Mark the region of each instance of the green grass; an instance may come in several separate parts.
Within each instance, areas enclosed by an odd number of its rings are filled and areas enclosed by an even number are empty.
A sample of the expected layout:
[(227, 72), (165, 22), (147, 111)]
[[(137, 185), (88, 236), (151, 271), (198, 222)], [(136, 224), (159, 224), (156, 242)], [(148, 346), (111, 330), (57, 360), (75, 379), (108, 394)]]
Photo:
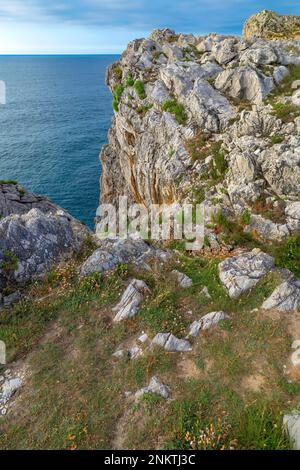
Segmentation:
[[(230, 299), (219, 278), (218, 266), (222, 258), (207, 258), (183, 252), (167, 265), (152, 266), (152, 272), (144, 271), (122, 264), (110, 275), (97, 274), (78, 280), (76, 263), (66, 264), (54, 270), (29, 289), (27, 301), (0, 312), (0, 336), (7, 344), (9, 359), (19, 359), (30, 351), (31, 374), (20, 397), (21, 401), (17, 412), (0, 419), (0, 449), (114, 449), (116, 433), (121, 434), (123, 447), (128, 449), (163, 448), (180, 450), (237, 449), (290, 449), (290, 443), (282, 431), (282, 414), (298, 405), (300, 398), (299, 384), (289, 384), (281, 370), (291, 352), (291, 338), (288, 332), (289, 317), (284, 321), (267, 317), (261, 311), (255, 311), (281, 281), (279, 274), (271, 273), (264, 278), (250, 291), (237, 299)], [(199, 335), (193, 342), (193, 351), (188, 354), (177, 354), (158, 349), (149, 350), (131, 362), (126, 356), (119, 361), (112, 358), (112, 353), (121, 347), (126, 349), (145, 330), (151, 339), (157, 332), (171, 332), (184, 338), (189, 324), (207, 313), (222, 310), (230, 314), (231, 320)], [(145, 280), (152, 292), (146, 297), (137, 316), (119, 324), (113, 324), (111, 307), (115, 305), (132, 276)], [(125, 391), (134, 394), (136, 390), (147, 385), (154, 374), (171, 388), (172, 400), (164, 400), (154, 394), (146, 394), (137, 402), (124, 396)], [(282, 263), (291, 262), (297, 269), (299, 242), (292, 238), (285, 244), (271, 248), (278, 254), (282, 252)], [(193, 278), (193, 287), (180, 290), (170, 272), (175, 268)], [(258, 372), (262, 374), (267, 387), (259, 393), (245, 386), (245, 380)], [(232, 224), (221, 217), (219, 221), (230, 231)], [(200, 294), (203, 286), (207, 286), (211, 299)], [(42, 339), (45, 332), (51, 333), (54, 327), (56, 333)], [(33, 299), (53, 295), (37, 303)], [(188, 372), (190, 363), (195, 363), (195, 368)], [(125, 422), (120, 428), (120, 420)]]
[(141, 80), (136, 80), (134, 83), (134, 88), (140, 100), (144, 100), (146, 97), (145, 85), (143, 81)]
[(124, 90), (124, 86), (121, 84), (117, 84), (119, 85), (116, 85), (113, 91), (113, 98), (114, 96), (113, 103), (113, 109), (116, 111), (118, 111), (119, 104), (121, 100)]
[(129, 72), (125, 80), (125, 86), (128, 87), (133, 87), (135, 82), (131, 72)]
[(281, 135), (275, 135), (271, 137), (271, 140), (273, 145), (282, 143), (283, 141), (284, 143), (285, 137)]
[(282, 120), (285, 123), (292, 122), (295, 118), (300, 116), (300, 108), (297, 106), (291, 103), (283, 103), (277, 102), (272, 104), (273, 108), (273, 113), (277, 118)]
[(186, 124), (188, 117), (188, 116), (183, 105), (179, 103), (178, 103), (176, 99), (170, 99), (172, 100), (168, 100), (163, 104), (162, 109), (163, 111), (168, 112), (174, 115), (176, 119), (179, 124)]

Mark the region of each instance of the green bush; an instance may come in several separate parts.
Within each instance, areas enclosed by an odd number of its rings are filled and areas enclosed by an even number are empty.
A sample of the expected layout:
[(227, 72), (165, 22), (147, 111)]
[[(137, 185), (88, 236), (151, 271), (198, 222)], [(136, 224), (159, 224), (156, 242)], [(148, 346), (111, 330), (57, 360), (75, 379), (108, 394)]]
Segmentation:
[(164, 111), (169, 112), (174, 115), (176, 119), (179, 124), (184, 124), (186, 123), (188, 118), (187, 114), (183, 105), (178, 103), (175, 99), (170, 99), (172, 100), (168, 100), (163, 104), (162, 109)]

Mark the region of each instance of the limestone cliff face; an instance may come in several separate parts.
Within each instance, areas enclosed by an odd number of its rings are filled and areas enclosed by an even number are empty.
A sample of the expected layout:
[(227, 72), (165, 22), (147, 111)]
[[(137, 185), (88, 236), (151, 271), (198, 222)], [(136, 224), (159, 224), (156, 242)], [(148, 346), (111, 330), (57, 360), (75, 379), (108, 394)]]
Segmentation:
[[(127, 195), (130, 201), (141, 203), (147, 207), (152, 203), (158, 204), (182, 201), (200, 202), (205, 200), (210, 214), (220, 210), (236, 218), (246, 211), (251, 215), (250, 226), (264, 238), (279, 239), (300, 228), (300, 94), (299, 90), (300, 64), (300, 41), (252, 39), (247, 41), (238, 37), (211, 34), (204, 37), (182, 34), (167, 29), (154, 31), (149, 38), (136, 40), (130, 43), (118, 62), (110, 67), (107, 74), (107, 82), (114, 96), (114, 117), (109, 136), (109, 143), (103, 148), (101, 156), (103, 171), (101, 186), (101, 203), (116, 202), (119, 195)], [(219, 243), (214, 233), (207, 233), (214, 243)], [(269, 210), (277, 216), (266, 217)]]
[(248, 40), (254, 37), (260, 37), (268, 40), (273, 39), (291, 39), (300, 37), (300, 16), (284, 15), (279, 15), (272, 11), (265, 10), (255, 15), (251, 16), (245, 24), (243, 34), (245, 39)]

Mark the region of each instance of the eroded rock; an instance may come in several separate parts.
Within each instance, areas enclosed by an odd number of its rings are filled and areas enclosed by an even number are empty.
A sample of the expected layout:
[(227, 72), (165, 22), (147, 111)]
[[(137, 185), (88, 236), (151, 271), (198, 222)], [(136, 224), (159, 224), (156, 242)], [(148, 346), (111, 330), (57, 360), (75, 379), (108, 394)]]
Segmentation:
[(262, 308), (267, 310), (271, 309), (275, 309), (281, 311), (295, 311), (300, 310), (300, 279), (293, 279), (295, 280), (290, 280), (283, 283), (278, 286), (267, 300), (263, 303)]
[(274, 260), (270, 255), (263, 253), (260, 249), (255, 249), (250, 252), (244, 253), (240, 255), (228, 258), (219, 265), (219, 275), (221, 281), (227, 289), (230, 297), (233, 298), (237, 298), (241, 295), (254, 287), (258, 283), (261, 278), (274, 269)]
[(117, 314), (114, 319), (114, 322), (119, 322), (132, 317), (138, 313), (140, 304), (144, 299), (145, 295), (150, 292), (148, 287), (145, 282), (140, 280), (134, 279), (130, 283), (117, 306), (112, 309), (117, 312)]

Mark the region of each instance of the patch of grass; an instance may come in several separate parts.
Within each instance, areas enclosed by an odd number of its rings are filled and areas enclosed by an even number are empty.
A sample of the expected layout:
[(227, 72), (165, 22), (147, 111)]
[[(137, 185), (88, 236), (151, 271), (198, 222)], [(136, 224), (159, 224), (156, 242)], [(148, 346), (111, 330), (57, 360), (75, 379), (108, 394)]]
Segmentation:
[(153, 107), (153, 104), (150, 103), (150, 104), (141, 105), (136, 109), (137, 113), (143, 116)]
[[(213, 222), (215, 225), (215, 231), (218, 233), (223, 233), (224, 240), (235, 245), (247, 246), (253, 248), (256, 244), (252, 237), (251, 233), (245, 232), (243, 226), (239, 221), (235, 221), (230, 219), (224, 214), (222, 210), (219, 210), (213, 217)], [(247, 217), (245, 217), (245, 218), (247, 222)]]
[(119, 104), (121, 100), (123, 92), (124, 92), (124, 86), (121, 84), (117, 84), (119, 85), (116, 85), (113, 91), (113, 98), (114, 96), (113, 105), (113, 109), (116, 111), (118, 111)]
[(285, 137), (281, 135), (275, 135), (271, 137), (271, 141), (273, 145), (280, 144), (285, 141)]
[(114, 66), (114, 74), (115, 78), (117, 81), (121, 81), (123, 76), (122, 68), (120, 66), (116, 66), (115, 68)]
[(128, 87), (133, 87), (135, 82), (135, 81), (131, 72), (129, 72), (125, 80), (125, 86)]
[(241, 221), (242, 225), (246, 226), (250, 224), (251, 218), (251, 211), (250, 213), (249, 209), (245, 209), (242, 214), (241, 217)]
[(188, 116), (183, 105), (179, 103), (178, 103), (176, 99), (170, 99), (172, 100), (168, 100), (163, 104), (162, 109), (163, 111), (168, 112), (174, 115), (176, 119), (179, 124), (184, 124), (187, 122)]
[(193, 161), (202, 160), (203, 160), (208, 157), (211, 153), (211, 138), (210, 134), (201, 132), (199, 132), (196, 136), (196, 137), (187, 141), (185, 146), (190, 156)]
[(146, 94), (144, 81), (140, 80), (136, 80), (134, 83), (134, 88), (140, 100), (144, 100), (146, 98)]
[(298, 277), (300, 277), (300, 236), (292, 236), (283, 244), (279, 244), (274, 254), (275, 256), (276, 264), (281, 267), (286, 268), (290, 270)]
[(295, 118), (300, 116), (300, 108), (292, 103), (287, 103), (275, 102), (272, 104), (274, 112), (273, 113), (277, 118), (282, 120), (284, 123), (288, 123), (293, 121)]

